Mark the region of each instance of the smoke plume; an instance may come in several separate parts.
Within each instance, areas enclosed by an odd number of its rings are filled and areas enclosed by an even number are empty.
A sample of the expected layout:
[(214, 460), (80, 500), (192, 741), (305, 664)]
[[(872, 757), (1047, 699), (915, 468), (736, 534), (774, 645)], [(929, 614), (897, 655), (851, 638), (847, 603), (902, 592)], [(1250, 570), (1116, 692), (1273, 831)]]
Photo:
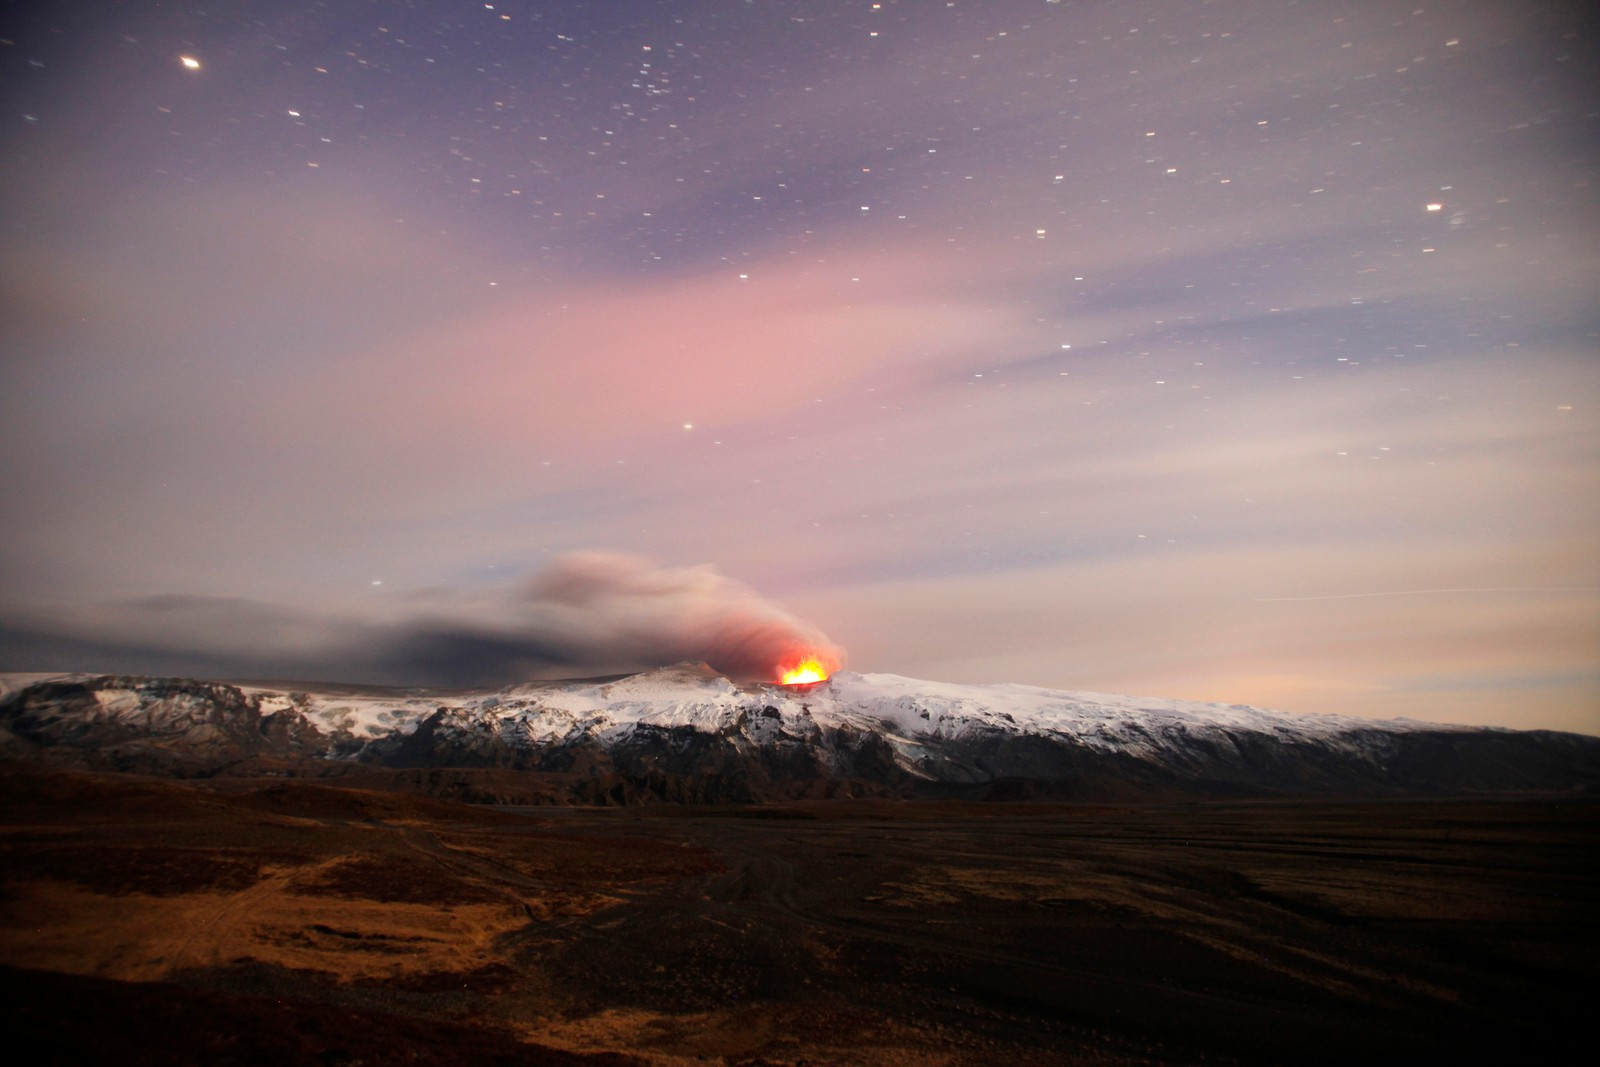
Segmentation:
[(843, 663), (843, 652), (821, 632), (710, 565), (665, 567), (636, 556), (603, 551), (564, 555), (511, 590), (470, 596), (433, 592), (386, 620), (339, 618), (241, 599), (172, 595), (122, 602), (89, 612), (0, 620), (0, 670), (75, 671), (364, 682), (395, 685), (496, 686), (523, 680), (620, 673), (689, 660), (703, 661), (734, 678), (773, 680), (778, 665), (809, 654), (833, 670)]

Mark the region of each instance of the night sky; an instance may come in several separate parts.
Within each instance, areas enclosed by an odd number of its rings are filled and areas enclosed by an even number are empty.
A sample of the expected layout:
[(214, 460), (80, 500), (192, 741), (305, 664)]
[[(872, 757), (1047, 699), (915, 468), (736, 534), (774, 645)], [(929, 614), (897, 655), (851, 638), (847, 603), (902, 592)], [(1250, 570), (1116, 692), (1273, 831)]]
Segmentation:
[(84, 669), (450, 684), (591, 673), (713, 653), (750, 656), (749, 630), (836, 641), (849, 668), (956, 682), (1003, 681), (1355, 714), (1600, 731), (1600, 492), (1596, 29), (1583, 5), (1548, 2), (990, 1), (114, 3), (8, 4), (0, 34), (4, 298), (0, 417), (0, 670)]

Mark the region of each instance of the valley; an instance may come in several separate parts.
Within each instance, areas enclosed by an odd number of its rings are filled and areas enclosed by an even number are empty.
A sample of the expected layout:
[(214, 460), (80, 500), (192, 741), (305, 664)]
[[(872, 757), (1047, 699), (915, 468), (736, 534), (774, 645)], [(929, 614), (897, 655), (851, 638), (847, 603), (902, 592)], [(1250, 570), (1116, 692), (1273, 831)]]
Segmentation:
[[(11, 766), (0, 773), (4, 860), (0, 953), (14, 1026), (77, 1062), (391, 1062), (841, 1064), (1335, 1062), (1512, 1056), (1553, 1063), (1575, 1046), (1600, 957), (1599, 803), (1571, 798), (1367, 799), (1135, 804), (842, 801), (762, 806), (505, 809), (309, 782), (224, 779), (191, 783)], [(92, 1002), (97, 1024), (77, 1023)]]

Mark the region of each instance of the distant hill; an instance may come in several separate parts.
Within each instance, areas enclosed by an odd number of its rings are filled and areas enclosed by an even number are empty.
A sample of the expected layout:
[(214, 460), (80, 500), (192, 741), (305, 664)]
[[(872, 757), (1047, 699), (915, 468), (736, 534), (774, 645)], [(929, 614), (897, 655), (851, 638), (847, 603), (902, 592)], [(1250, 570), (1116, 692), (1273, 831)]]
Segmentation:
[(966, 686), (845, 672), (806, 687), (738, 683), (700, 664), (689, 663), (614, 679), (530, 683), (492, 691), (403, 689), (333, 685), (294, 687), (167, 678), (78, 675), (0, 675), (0, 756), (61, 766), (182, 777), (277, 775), (358, 778), (476, 801), (514, 803), (739, 803), (860, 796), (1022, 799), (1037, 797), (1097, 799), (1594, 790), (1600, 783), (1600, 738), (1572, 734), (1272, 712), (1244, 706), (1058, 691), (1011, 684)]

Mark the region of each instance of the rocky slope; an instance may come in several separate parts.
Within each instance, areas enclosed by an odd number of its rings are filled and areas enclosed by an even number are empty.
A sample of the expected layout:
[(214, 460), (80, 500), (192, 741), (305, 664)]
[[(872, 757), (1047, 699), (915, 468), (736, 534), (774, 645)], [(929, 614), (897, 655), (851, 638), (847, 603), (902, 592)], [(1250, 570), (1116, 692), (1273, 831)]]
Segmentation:
[(353, 686), (290, 687), (112, 676), (7, 675), (0, 684), (0, 755), (58, 765), (189, 777), (227, 774), (386, 775), (396, 783), (478, 800), (624, 803), (640, 801), (737, 802), (845, 796), (1139, 797), (1593, 789), (1600, 781), (1600, 737), (1283, 713), (1238, 706), (1056, 691), (1017, 685), (958, 686), (877, 674), (844, 673), (803, 688), (737, 683), (697, 663), (614, 679), (529, 684), (493, 691), (400, 690)]

